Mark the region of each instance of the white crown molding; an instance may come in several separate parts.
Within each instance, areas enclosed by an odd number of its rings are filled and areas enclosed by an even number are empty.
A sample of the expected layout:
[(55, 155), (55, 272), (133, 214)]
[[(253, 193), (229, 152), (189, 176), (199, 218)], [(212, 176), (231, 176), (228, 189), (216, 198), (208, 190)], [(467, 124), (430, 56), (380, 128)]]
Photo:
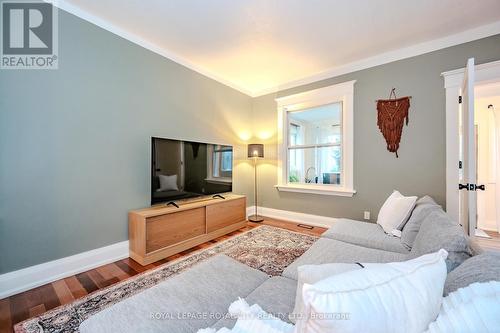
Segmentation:
[(197, 65), (185, 58), (167, 49), (160, 47), (144, 38), (127, 31), (64, 0), (43, 0), (63, 10), (113, 33), (134, 43), (171, 60), (183, 66), (230, 87), (251, 97), (256, 97), (292, 88), (330, 78), (408, 58), (431, 52), (498, 34), (500, 34), (500, 21), (495, 22), (455, 34), (391, 51), (349, 63), (341, 66), (333, 67), (324, 71), (282, 84), (260, 90), (250, 90), (242, 87), (238, 84), (224, 78), (211, 71)]
[[(329, 217), (316, 215), (276, 209), (264, 207), (257, 207), (258, 214), (267, 217), (285, 221), (289, 221), (299, 223), (315, 226), (329, 228), (335, 224), (338, 220), (338, 218)], [(255, 206), (247, 207), (247, 217), (255, 213)]]
[(236, 90), (253, 98), (253, 92), (225, 79), (214, 73), (193, 63), (185, 58), (174, 53), (164, 48), (162, 48), (142, 37), (134, 34), (119, 27), (112, 23), (107, 21), (84, 10), (79, 7), (69, 3), (64, 0), (44, 0), (45, 2), (50, 3), (60, 9), (72, 14), (97, 26), (123, 38), (142, 47), (160, 55), (181, 65), (196, 72)]
[[(500, 75), (500, 60), (491, 62), (477, 65), (476, 64), (475, 68), (477, 79), (478, 81), (482, 81), (482, 84), (486, 84), (490, 81), (497, 82), (497, 80)], [(444, 88), (458, 87), (462, 85), (464, 76), (465, 68), (461, 68), (441, 73), (441, 75), (444, 79)]]
[(124, 241), (119, 243), (84, 252), (71, 256), (10, 272), (0, 275), (0, 299), (58, 280), (70, 276), (113, 262), (129, 257), (129, 241)]
[(273, 87), (254, 92), (253, 97), (256, 97), (300, 86), (365, 69), (416, 56), (446, 48), (495, 35), (500, 33), (500, 20), (496, 22), (437, 39), (417, 44), (407, 47), (391, 51), (340, 66), (331, 68), (316, 74)]

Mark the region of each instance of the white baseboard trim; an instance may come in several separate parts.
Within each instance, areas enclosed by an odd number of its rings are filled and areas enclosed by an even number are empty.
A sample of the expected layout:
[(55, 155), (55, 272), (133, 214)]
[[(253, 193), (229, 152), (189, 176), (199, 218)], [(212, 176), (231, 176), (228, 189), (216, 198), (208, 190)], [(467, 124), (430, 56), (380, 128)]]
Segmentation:
[[(272, 218), (300, 223), (316, 226), (330, 228), (338, 219), (336, 218), (316, 215), (276, 209), (264, 207), (258, 207), (258, 214), (261, 215)], [(255, 206), (247, 207), (247, 216), (254, 214)]]
[(10, 272), (0, 275), (0, 299), (61, 279), (73, 275), (125, 258), (129, 257), (129, 241), (124, 241), (118, 243), (59, 259), (37, 265)]

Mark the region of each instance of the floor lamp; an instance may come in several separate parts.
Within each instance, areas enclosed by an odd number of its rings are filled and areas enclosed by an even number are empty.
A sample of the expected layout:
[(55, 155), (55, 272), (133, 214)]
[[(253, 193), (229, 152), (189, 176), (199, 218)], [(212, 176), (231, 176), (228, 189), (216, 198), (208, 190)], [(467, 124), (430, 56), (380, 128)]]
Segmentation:
[(259, 223), (263, 221), (263, 217), (257, 214), (257, 158), (264, 158), (264, 144), (248, 144), (248, 158), (252, 158), (254, 162), (254, 200), (255, 214), (248, 217), (248, 221)]

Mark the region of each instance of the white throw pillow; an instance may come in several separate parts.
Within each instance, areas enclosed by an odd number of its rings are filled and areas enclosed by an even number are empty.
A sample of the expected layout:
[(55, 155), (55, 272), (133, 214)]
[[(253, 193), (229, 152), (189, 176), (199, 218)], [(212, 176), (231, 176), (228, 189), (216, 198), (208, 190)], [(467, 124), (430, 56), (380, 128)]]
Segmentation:
[(333, 276), (313, 284), (304, 284), (302, 295), (304, 303), (304, 316), (297, 320), (296, 332), (309, 333), (341, 332), (345, 333), (354, 332), (387, 333), (393, 332), (420, 333), (427, 329), (429, 323), (435, 320), (440, 310), (443, 290), (447, 272), (445, 261), (448, 253), (442, 249), (436, 253), (428, 254), (408, 261), (374, 265), (360, 270), (351, 271)]
[(238, 318), (232, 329), (224, 327), (216, 331), (215, 329), (211, 328), (201, 329), (196, 332), (199, 333), (279, 333), (293, 333), (294, 329), (294, 326), (264, 311), (258, 304), (254, 304), (251, 306), (243, 299), (240, 298), (229, 306), (228, 311), (232, 318)]
[(416, 196), (405, 197), (398, 191), (394, 190), (384, 203), (381, 208), (378, 215), (377, 222), (387, 234), (393, 234), (393, 230), (402, 230), (402, 228), (409, 218), (417, 200)]
[(443, 299), (443, 303), (439, 315), (436, 320), (430, 324), (427, 333), (493, 332), (500, 331), (500, 281), (490, 281), (492, 282), (474, 283), (464, 288), (459, 289), (451, 293)]
[(304, 283), (313, 284), (326, 278), (349, 271), (363, 268), (359, 264), (337, 263), (328, 263), (330, 264), (312, 265), (304, 265), (298, 267), (298, 279), (294, 311), (290, 314), (289, 318), (291, 322), (295, 323), (298, 318), (300, 318), (303, 313), (304, 306), (302, 296), (302, 290)]
[(161, 191), (178, 190), (177, 179), (177, 174), (169, 176), (165, 175), (159, 175), (160, 188), (156, 191)]

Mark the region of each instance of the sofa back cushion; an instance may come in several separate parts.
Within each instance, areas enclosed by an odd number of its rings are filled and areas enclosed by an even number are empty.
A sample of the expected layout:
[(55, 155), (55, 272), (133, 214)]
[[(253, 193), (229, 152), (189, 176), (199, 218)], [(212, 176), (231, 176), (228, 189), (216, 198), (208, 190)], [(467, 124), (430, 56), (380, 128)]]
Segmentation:
[(416, 237), (420, 229), (421, 224), (430, 213), (437, 210), (441, 210), (441, 207), (429, 196), (425, 196), (417, 200), (414, 208), (408, 221), (404, 226), (401, 233), (401, 243), (409, 250), (411, 250)]
[(316, 283), (310, 284), (305, 283), (302, 289), (303, 311), (302, 315), (298, 318), (295, 332), (319, 333), (328, 332), (368, 332), (372, 333), (399, 332), (423, 332), (427, 327), (438, 315), (441, 305), (443, 288), (446, 277), (446, 269), (445, 260), (447, 253), (443, 249), (438, 252), (403, 262), (396, 262), (384, 264), (373, 264), (361, 269), (353, 270), (331, 276)]
[(351, 264), (347, 263), (327, 263), (329, 264), (313, 265), (303, 265), (298, 267), (298, 278), (297, 289), (295, 299), (295, 306), (293, 311), (289, 318), (291, 322), (295, 323), (297, 318), (304, 312), (304, 305), (302, 297), (302, 291), (304, 284), (313, 284), (331, 276), (354, 270), (362, 269), (362, 267), (368, 264), (362, 266), (354, 263)]
[(496, 252), (485, 252), (481, 254), (468, 259), (465, 261), (457, 268), (448, 274), (445, 284), (444, 291), (445, 296), (457, 290), (468, 286), (473, 283), (479, 282), (500, 281), (500, 253)]
[(454, 221), (442, 210), (434, 210), (424, 220), (416, 237), (409, 257), (415, 258), (422, 255), (435, 252), (440, 249), (444, 249), (448, 252), (448, 256), (446, 260), (448, 272), (451, 271), (467, 259), (471, 257), (472, 254), (468, 244), (468, 238), (465, 234), (462, 226)]

